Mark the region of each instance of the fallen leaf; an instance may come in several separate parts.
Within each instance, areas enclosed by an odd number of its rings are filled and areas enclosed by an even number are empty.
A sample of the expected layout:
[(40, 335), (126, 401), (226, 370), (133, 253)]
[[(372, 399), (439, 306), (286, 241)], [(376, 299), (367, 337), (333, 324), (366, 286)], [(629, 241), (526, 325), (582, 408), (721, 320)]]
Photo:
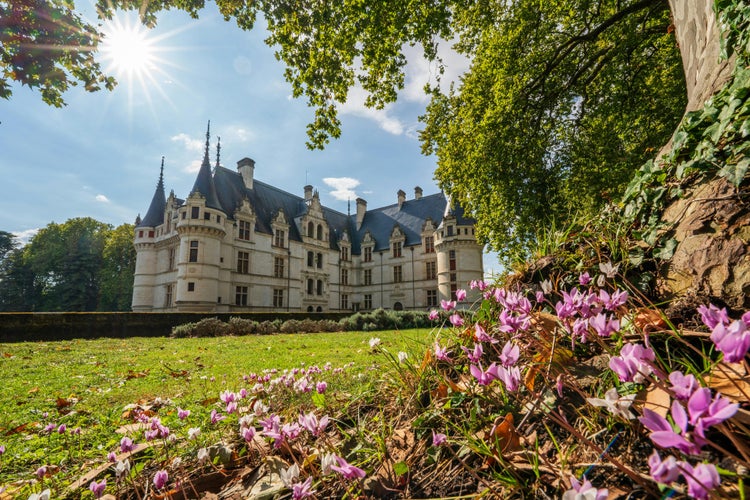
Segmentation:
[(28, 391), (29, 394), (33, 394), (38, 392), (39, 391), (39, 387), (34, 387)]
[(11, 358), (14, 356), (11, 353), (5, 352), (4, 351), (3, 356), (7, 358)]
[(709, 388), (721, 393), (733, 401), (742, 403), (750, 400), (750, 377), (743, 363), (719, 363), (712, 368), (711, 372), (706, 378), (706, 382)]
[(56, 402), (56, 406), (58, 410), (64, 409), (65, 408), (71, 405), (72, 403), (71, 401), (64, 398), (58, 397), (57, 396)]
[(647, 331), (664, 330), (668, 327), (666, 322), (663, 318), (659, 311), (647, 308), (641, 308), (636, 311), (633, 320), (633, 324), (639, 329), (643, 331)]
[(514, 425), (514, 419), (512, 413), (508, 413), (502, 420), (499, 416), (495, 421), (492, 429), (490, 432), (490, 436), (494, 441), (495, 450), (498, 454), (502, 454), (520, 449), (520, 437)]
[(646, 388), (639, 392), (635, 401), (637, 407), (647, 408), (661, 416), (666, 418), (671, 405), (671, 395), (661, 385), (651, 384)]

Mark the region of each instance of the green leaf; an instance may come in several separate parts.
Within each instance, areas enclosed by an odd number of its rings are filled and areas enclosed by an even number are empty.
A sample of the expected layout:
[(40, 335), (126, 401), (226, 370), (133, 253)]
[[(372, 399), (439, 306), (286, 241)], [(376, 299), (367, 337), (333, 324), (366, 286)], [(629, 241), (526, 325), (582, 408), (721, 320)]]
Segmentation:
[(326, 405), (325, 400), (325, 395), (321, 393), (316, 392), (312, 392), (311, 394), (311, 398), (313, 403), (317, 408), (321, 409), (325, 408)]
[(750, 165), (750, 158), (747, 157), (743, 158), (735, 164), (726, 164), (718, 173), (718, 175), (726, 179), (736, 186), (741, 184)]
[(397, 476), (401, 476), (405, 475), (409, 473), (409, 468), (407, 464), (402, 461), (397, 463), (393, 465), (394, 472)]
[(663, 246), (654, 252), (654, 257), (658, 259), (664, 260), (668, 260), (673, 256), (677, 246), (677, 239), (671, 238), (665, 242)]

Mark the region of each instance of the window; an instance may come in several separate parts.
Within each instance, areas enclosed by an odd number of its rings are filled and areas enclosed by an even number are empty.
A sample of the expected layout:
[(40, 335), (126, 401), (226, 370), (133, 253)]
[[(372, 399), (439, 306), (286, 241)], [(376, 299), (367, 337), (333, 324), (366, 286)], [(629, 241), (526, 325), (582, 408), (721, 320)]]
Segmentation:
[(188, 292), (192, 292), (195, 291), (195, 283), (193, 282), (188, 282), (187, 284), (187, 288)]
[(447, 236), (453, 236), (454, 229), (452, 225), (450, 225), (446, 227), (447, 232)]
[(314, 254), (312, 251), (308, 251), (307, 254), (307, 266), (309, 267), (313, 267), (314, 265)]
[(142, 238), (143, 236), (143, 230), (140, 230), (139, 233), (139, 238)]
[(239, 251), (237, 259), (237, 272), (243, 274), (249, 274), (249, 252)]
[(281, 229), (276, 229), (275, 231), (274, 246), (284, 248), (285, 246), (285, 231)]
[(393, 242), (392, 247), (392, 255), (394, 258), (401, 257), (402, 255), (402, 242)]
[(151, 229), (148, 233), (148, 237), (153, 238), (154, 236), (154, 231), (152, 230)]
[(314, 236), (314, 224), (311, 220), (309, 223), (308, 221), (307, 232), (307, 236), (311, 238)]
[(314, 283), (313, 279), (308, 279), (307, 282), (307, 294), (312, 296), (314, 288)]
[(452, 272), (456, 270), (456, 255), (455, 250), (450, 250), (449, 253), (449, 268)]
[(323, 281), (321, 280), (317, 280), (316, 285), (316, 295), (320, 295), (319, 296), (323, 294)]
[(210, 213), (206, 211), (205, 213), (204, 211), (204, 220), (209, 220), (210, 222)]
[(437, 290), (427, 290), (427, 306), (430, 307), (437, 307), (438, 303), (437, 294)]
[(248, 286), (236, 286), (235, 304), (241, 306), (247, 306), (248, 292)]
[(273, 306), (279, 308), (283, 307), (283, 289), (274, 289), (273, 292)]
[(341, 269), (340, 274), (340, 281), (341, 285), (348, 285), (348, 269)]
[(345, 310), (349, 308), (349, 299), (347, 294), (342, 294), (340, 298), (341, 306), (339, 307), (343, 310)]
[(186, 219), (186, 212), (183, 211), (181, 214), (181, 217), (183, 220)]
[(373, 308), (372, 307), (372, 295), (370, 294), (365, 294), (364, 297), (364, 309), (368, 310)]
[(436, 262), (434, 261), (429, 261), (425, 263), (426, 269), (425, 275), (425, 279), (429, 280), (433, 280), (437, 278), (436, 271)]
[(198, 260), (198, 247), (199, 243), (197, 240), (193, 240), (188, 244), (190, 245), (189, 252), (189, 262), (197, 262)]
[(173, 293), (173, 286), (174, 285), (170, 284), (166, 286), (165, 307), (171, 307), (172, 305)]
[(394, 283), (398, 283), (402, 282), (403, 278), (402, 270), (402, 266), (398, 265), (393, 267), (393, 281)]
[(451, 291), (451, 296), (452, 300), (457, 300), (456, 298), (457, 284), (455, 283), (451, 283), (450, 287)]
[(194, 219), (198, 219), (199, 217), (199, 211), (200, 211), (199, 207), (191, 207), (191, 218)]
[(319, 268), (323, 269), (323, 254), (321, 253), (317, 253), (316, 256), (316, 267)]
[(285, 263), (283, 258), (279, 257), (275, 257), (274, 260), (274, 277), (280, 278), (284, 277), (284, 267)]
[(247, 221), (239, 221), (238, 228), (238, 238), (242, 240), (250, 240), (250, 223)]
[(372, 269), (365, 269), (364, 272), (364, 285), (371, 285), (372, 283)]
[(450, 275), (449, 280), (454, 283), (457, 281), (457, 277), (456, 273), (450, 273)]
[(221, 223), (221, 216), (219, 215), (216, 216), (216, 221), (217, 223)]
[(372, 248), (370, 247), (365, 247), (364, 250), (364, 262), (372, 262)]
[(433, 253), (435, 252), (434, 243), (434, 236), (428, 236), (424, 238), (424, 245), (425, 247), (424, 252), (427, 253)]
[(168, 270), (172, 271), (175, 267), (175, 248), (170, 248), (168, 251)]
[(349, 261), (349, 248), (347, 247), (342, 247), (340, 250), (340, 259), (343, 261)]
[(323, 240), (323, 229), (322, 225), (318, 225), (317, 228), (317, 239), (319, 240)]

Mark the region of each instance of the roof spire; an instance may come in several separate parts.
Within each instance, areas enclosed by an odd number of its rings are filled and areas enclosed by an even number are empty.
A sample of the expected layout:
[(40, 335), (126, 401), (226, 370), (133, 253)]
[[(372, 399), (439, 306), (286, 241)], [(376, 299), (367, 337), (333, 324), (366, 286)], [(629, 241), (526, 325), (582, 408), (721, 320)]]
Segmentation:
[(163, 178), (164, 164), (165, 158), (163, 155), (161, 158), (161, 164), (159, 180), (159, 184), (163, 184)]
[(206, 140), (204, 156), (204, 162), (209, 163), (209, 150), (210, 128), (210, 121), (209, 119), (208, 123), (206, 135)]
[(217, 148), (216, 159), (216, 163), (215, 167), (218, 168), (220, 165), (220, 151), (221, 147), (220, 142), (220, 137), (217, 136)]

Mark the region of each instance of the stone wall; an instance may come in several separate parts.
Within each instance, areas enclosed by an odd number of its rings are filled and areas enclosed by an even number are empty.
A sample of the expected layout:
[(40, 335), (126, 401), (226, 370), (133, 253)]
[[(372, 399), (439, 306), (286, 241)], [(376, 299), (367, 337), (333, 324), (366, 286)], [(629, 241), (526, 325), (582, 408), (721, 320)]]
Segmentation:
[(272, 321), (278, 319), (282, 321), (293, 319), (299, 320), (310, 318), (317, 320), (330, 320), (337, 321), (349, 314), (323, 313), (312, 315), (305, 313), (262, 313), (242, 314), (216, 313), (212, 314), (198, 313), (140, 313), (125, 312), (121, 313), (0, 313), (0, 342), (41, 341), (50, 341), (76, 339), (87, 339), (103, 337), (119, 338), (136, 337), (153, 337), (168, 336), (171, 332), (172, 327), (190, 322), (196, 322), (207, 317), (217, 317), (226, 322), (231, 317), (240, 317), (260, 322), (268, 320)]

